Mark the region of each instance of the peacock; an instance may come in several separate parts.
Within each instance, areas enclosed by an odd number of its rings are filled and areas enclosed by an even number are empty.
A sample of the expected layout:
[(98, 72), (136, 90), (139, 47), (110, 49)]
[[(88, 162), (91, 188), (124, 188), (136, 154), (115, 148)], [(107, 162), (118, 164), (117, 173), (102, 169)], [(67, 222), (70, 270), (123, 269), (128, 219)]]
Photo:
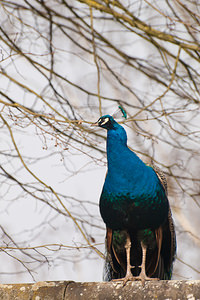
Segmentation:
[(122, 126), (116, 122), (112, 116), (108, 115), (104, 115), (94, 124), (107, 130), (107, 162), (108, 168), (99, 203), (101, 216), (106, 226), (106, 259), (104, 271), (104, 280), (109, 281), (111, 280), (122, 281), (124, 285), (129, 281), (141, 280), (143, 285), (146, 280), (171, 279), (173, 263), (176, 252), (176, 238), (172, 216), (167, 195), (167, 187), (165, 178), (162, 172), (157, 169), (145, 164), (135, 153), (128, 148), (126, 132)]

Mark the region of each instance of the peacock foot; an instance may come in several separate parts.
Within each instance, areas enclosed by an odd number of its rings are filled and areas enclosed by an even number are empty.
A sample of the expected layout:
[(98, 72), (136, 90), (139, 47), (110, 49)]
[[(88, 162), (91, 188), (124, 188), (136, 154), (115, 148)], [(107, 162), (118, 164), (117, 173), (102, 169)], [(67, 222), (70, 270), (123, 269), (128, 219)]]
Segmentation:
[(135, 277), (136, 279), (134, 280), (141, 280), (141, 282), (144, 288), (145, 282), (146, 281), (158, 281), (159, 279), (160, 278), (156, 278), (148, 277), (145, 272), (141, 271), (140, 275)]
[(145, 282), (146, 281), (157, 281), (161, 279), (157, 278), (152, 278), (147, 276), (146, 273), (142, 272), (137, 276), (133, 276), (132, 273), (130, 273), (128, 272), (125, 277), (117, 279), (113, 279), (112, 282), (122, 282), (124, 287), (128, 281), (141, 281), (141, 282), (144, 288)]
[(123, 284), (124, 287), (128, 281), (133, 281), (140, 280), (138, 277), (140, 276), (133, 276), (131, 270), (130, 270), (131, 268), (135, 268), (131, 266), (130, 265), (130, 269), (128, 269), (127, 273), (126, 273), (125, 277), (111, 280), (114, 282), (122, 282)]
[(132, 275), (133, 274), (127, 274), (125, 277), (116, 279), (113, 279), (112, 282), (117, 282), (121, 283), (121, 281), (124, 287), (128, 281), (134, 281), (139, 279), (137, 277)]

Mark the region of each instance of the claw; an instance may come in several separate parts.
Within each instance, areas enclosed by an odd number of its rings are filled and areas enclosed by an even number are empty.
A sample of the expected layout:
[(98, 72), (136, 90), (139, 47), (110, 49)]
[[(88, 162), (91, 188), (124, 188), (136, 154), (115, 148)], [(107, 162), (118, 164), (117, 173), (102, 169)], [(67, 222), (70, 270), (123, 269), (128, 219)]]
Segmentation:
[(139, 276), (136, 276), (136, 280), (141, 280), (142, 285), (144, 288), (145, 282), (146, 281), (157, 281), (160, 279), (158, 278), (154, 278), (148, 277), (144, 272), (143, 274), (142, 270)]
[(122, 278), (117, 279), (113, 279), (112, 282), (122, 282), (124, 287), (128, 281), (141, 281), (143, 288), (145, 284), (145, 281), (157, 281), (161, 279), (157, 278), (153, 278), (149, 277), (145, 274), (143, 274), (143, 273), (138, 276), (133, 276), (131, 272), (131, 274), (126, 274), (126, 276)]
[(128, 281), (133, 281), (138, 280), (137, 276), (133, 276), (132, 273), (130, 274), (126, 274), (126, 276), (122, 278), (116, 279), (111, 280), (114, 282), (122, 282), (123, 286), (125, 286)]

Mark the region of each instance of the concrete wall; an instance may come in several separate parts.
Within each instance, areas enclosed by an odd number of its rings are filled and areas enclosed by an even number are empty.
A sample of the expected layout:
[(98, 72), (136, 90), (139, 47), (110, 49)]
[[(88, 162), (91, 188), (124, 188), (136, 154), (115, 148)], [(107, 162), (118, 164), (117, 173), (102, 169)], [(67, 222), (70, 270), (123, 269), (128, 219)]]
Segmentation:
[(114, 282), (96, 282), (92, 283), (88, 282), (82, 283), (70, 281), (50, 282), (40, 282), (33, 284), (0, 284), (0, 300), (78, 300), (92, 300), (96, 299), (105, 300), (116, 299), (127, 300), (132, 299), (137, 300), (141, 300), (145, 299), (150, 300), (156, 299), (157, 300), (169, 300), (180, 299), (195, 300), (200, 299), (200, 281), (164, 281), (146, 282), (143, 288), (141, 282), (128, 282), (123, 288), (122, 284)]

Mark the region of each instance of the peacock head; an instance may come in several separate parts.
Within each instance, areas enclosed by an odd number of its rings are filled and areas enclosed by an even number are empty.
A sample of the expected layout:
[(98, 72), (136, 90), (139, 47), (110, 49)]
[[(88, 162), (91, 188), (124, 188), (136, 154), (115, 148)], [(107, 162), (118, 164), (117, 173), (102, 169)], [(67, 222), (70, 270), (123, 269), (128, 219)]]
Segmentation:
[(105, 116), (100, 117), (96, 123), (92, 124), (94, 126), (98, 126), (107, 129), (108, 133), (108, 136), (109, 140), (113, 140), (115, 145), (117, 141), (118, 142), (119, 142), (126, 145), (127, 143), (127, 137), (126, 132), (122, 126), (116, 122), (112, 116), (108, 115), (103, 115)]
[(119, 125), (114, 119), (112, 116), (108, 115), (103, 115), (105, 116), (100, 117), (97, 122), (92, 125), (97, 126), (104, 128), (108, 130), (117, 128)]

